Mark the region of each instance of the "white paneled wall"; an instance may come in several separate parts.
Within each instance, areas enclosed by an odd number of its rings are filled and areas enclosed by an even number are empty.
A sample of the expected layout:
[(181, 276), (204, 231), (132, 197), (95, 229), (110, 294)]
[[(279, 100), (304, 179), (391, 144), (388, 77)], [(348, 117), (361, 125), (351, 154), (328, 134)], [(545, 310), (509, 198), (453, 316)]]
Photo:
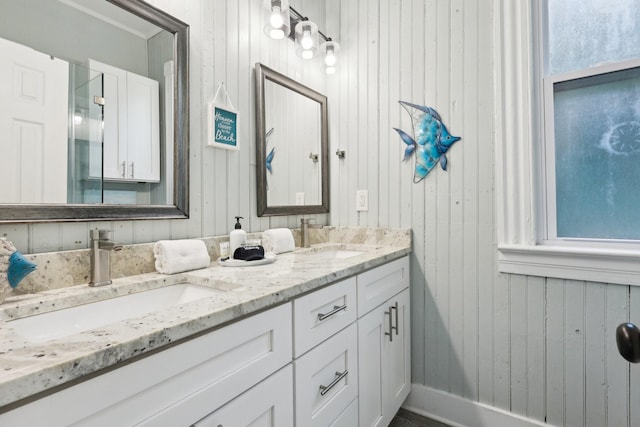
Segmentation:
[[(235, 215), (245, 216), (244, 228), (249, 231), (258, 231), (276, 227), (298, 227), (300, 216), (257, 218), (255, 150), (255, 93), (253, 68), (256, 62), (260, 62), (322, 93), (326, 93), (325, 78), (321, 59), (308, 63), (296, 57), (293, 42), (289, 40), (277, 42), (266, 37), (263, 32), (264, 20), (261, 0), (191, 0), (187, 1), (151, 0), (150, 3), (170, 13), (190, 25), (190, 218), (186, 220), (163, 220), (49, 224), (34, 224), (0, 225), (0, 235), (11, 239), (23, 253), (30, 253), (87, 248), (89, 229), (97, 227), (114, 230), (114, 239), (124, 243), (140, 243), (158, 240), (219, 235), (227, 234), (233, 227)], [(234, 105), (239, 111), (238, 137), (241, 150), (236, 152), (206, 147), (206, 105), (212, 99), (218, 84), (223, 80)], [(313, 0), (297, 0), (289, 2), (325, 28), (325, 3)], [(328, 223), (328, 214), (315, 216), (317, 224)]]
[[(545, 423), (572, 426), (640, 426), (640, 367), (628, 365), (617, 353), (614, 334), (616, 325), (631, 318), (640, 323), (640, 288), (500, 274), (496, 272), (494, 182), (494, 91), (493, 70), (493, 1), (459, 0), (327, 0), (327, 17), (330, 33), (338, 33), (342, 47), (339, 74), (328, 78), (331, 123), (332, 153), (338, 148), (347, 150), (345, 160), (332, 159), (332, 225), (400, 226), (413, 228), (412, 283), (413, 382)], [(400, 99), (437, 108), (451, 132), (464, 138), (449, 150), (449, 171), (435, 170), (421, 183), (412, 184), (413, 163), (401, 164), (404, 145), (392, 127), (410, 130), (409, 118), (396, 102)], [(355, 212), (355, 194), (357, 189), (369, 189), (370, 211), (361, 213)], [(477, 418), (476, 425), (494, 427)]]
[[(494, 82), (494, 10), (503, 0), (298, 0), (293, 5), (315, 20), (342, 44), (338, 74), (324, 78), (320, 60), (307, 65), (296, 57), (291, 41), (276, 43), (263, 36), (261, 0), (151, 1), (191, 25), (191, 218), (184, 221), (128, 221), (108, 223), (22, 224), (0, 226), (0, 235), (8, 235), (24, 253), (87, 247), (88, 229), (98, 226), (115, 229), (115, 239), (126, 243), (226, 234), (236, 215), (246, 216), (245, 227), (252, 232), (280, 226), (296, 227), (299, 216), (258, 218), (256, 213), (253, 64), (259, 61), (329, 96), (331, 150), (346, 150), (345, 160), (331, 154), (331, 225), (412, 227), (414, 242), (412, 258), (412, 366), (414, 383), (553, 425), (584, 426), (640, 426), (640, 367), (627, 364), (616, 352), (614, 328), (626, 319), (640, 322), (640, 287), (497, 274), (494, 190), (494, 87), (502, 82)], [(401, 163), (404, 145), (392, 127), (410, 130), (410, 119), (396, 101), (423, 103), (438, 110), (452, 133), (463, 137), (448, 151), (449, 171), (434, 170), (423, 182), (412, 184), (413, 163)], [(220, 81), (224, 81), (240, 116), (239, 134), (241, 149), (238, 153), (204, 147), (206, 107)], [(369, 190), (369, 212), (355, 210), (356, 190)], [(327, 222), (327, 215), (319, 215), (316, 222)]]

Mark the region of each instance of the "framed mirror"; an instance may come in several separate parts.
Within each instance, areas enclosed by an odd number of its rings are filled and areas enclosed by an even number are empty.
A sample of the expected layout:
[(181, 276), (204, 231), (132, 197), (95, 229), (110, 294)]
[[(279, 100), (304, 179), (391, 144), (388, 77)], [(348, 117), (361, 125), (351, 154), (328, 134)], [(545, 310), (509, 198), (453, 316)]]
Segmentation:
[(258, 216), (329, 213), (328, 113), (326, 96), (257, 62), (255, 67), (256, 85), (256, 130), (257, 198)]
[[(0, 152), (8, 167), (0, 178), (6, 190), (0, 192), (0, 223), (186, 218), (189, 211), (189, 124), (188, 69), (189, 29), (187, 24), (141, 0), (0, 0), (0, 14), (12, 17), (0, 28), (0, 49), (5, 63), (0, 62), (0, 72), (11, 76), (0, 89), (0, 129), (5, 136), (0, 142)], [(43, 100), (55, 100), (57, 105), (50, 105)]]

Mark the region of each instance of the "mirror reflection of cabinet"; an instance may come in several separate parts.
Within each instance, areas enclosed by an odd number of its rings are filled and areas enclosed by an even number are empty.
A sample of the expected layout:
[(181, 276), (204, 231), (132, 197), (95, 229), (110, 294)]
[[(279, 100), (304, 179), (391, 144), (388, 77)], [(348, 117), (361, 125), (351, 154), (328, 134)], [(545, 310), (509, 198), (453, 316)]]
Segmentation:
[(159, 182), (160, 178), (159, 94), (158, 81), (93, 60), (89, 60), (89, 68), (94, 72), (103, 73), (104, 113), (104, 139), (103, 170), (99, 170), (100, 164), (93, 165), (90, 171), (91, 177), (101, 177), (104, 172), (104, 180), (146, 182)]

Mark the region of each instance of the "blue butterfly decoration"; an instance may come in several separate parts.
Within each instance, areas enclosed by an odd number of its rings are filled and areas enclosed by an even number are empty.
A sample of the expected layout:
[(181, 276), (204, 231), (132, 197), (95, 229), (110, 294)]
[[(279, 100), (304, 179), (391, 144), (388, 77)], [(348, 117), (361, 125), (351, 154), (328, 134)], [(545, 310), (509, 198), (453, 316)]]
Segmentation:
[(413, 182), (418, 184), (439, 162), (443, 170), (447, 171), (447, 159), (445, 154), (453, 143), (461, 139), (461, 137), (452, 136), (447, 129), (437, 111), (430, 107), (399, 101), (400, 105), (404, 108), (411, 117), (413, 129), (413, 137), (401, 129), (395, 128), (402, 140), (407, 146), (404, 152), (403, 162), (409, 160), (414, 153), (416, 154), (416, 161)]
[[(267, 155), (266, 158), (266, 168), (269, 172), (269, 173), (273, 174), (272, 166), (272, 162), (275, 155), (275, 147), (273, 147)], [(268, 140), (275, 128), (271, 128), (266, 134), (265, 140), (265, 144), (268, 143)]]

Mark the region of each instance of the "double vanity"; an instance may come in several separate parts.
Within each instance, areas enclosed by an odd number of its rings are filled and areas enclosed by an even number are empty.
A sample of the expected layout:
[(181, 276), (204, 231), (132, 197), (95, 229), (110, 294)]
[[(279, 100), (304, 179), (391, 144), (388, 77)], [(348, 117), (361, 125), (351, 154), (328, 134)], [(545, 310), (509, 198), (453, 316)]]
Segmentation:
[(213, 263), (209, 268), (173, 275), (147, 273), (115, 279), (112, 285), (96, 288), (80, 285), (19, 296), (0, 305), (0, 425), (119, 425), (216, 426), (247, 425), (260, 420), (259, 425), (296, 426), (387, 426), (410, 390), (409, 270), (410, 230), (361, 230), (360, 239), (335, 239), (278, 256), (273, 264), (240, 268), (223, 267)]

